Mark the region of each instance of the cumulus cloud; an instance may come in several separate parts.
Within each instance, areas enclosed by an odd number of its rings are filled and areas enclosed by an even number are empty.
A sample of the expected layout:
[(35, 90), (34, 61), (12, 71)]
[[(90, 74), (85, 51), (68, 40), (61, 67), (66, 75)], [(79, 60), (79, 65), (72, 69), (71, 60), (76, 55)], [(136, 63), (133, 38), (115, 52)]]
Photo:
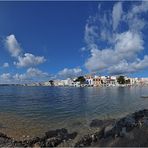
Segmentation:
[(71, 78), (82, 75), (82, 69), (78, 68), (73, 68), (71, 69), (65, 68), (59, 72), (57, 76), (63, 78)]
[(18, 67), (28, 67), (35, 66), (41, 64), (47, 60), (43, 57), (45, 56), (36, 56), (30, 53), (23, 53), (23, 51), (20, 46), (20, 45), (13, 34), (6, 37), (6, 46), (11, 55), (12, 56), (14, 57), (19, 61), (15, 61), (14, 64)]
[(5, 62), (3, 65), (4, 69), (5, 68), (9, 67), (9, 63)]
[(18, 81), (23, 81), (21, 82), (26, 81), (35, 81), (33, 80), (38, 81), (49, 78), (50, 76), (48, 73), (44, 72), (43, 72), (40, 70), (36, 68), (30, 68), (28, 69), (27, 69), (26, 73), (22, 74), (18, 74), (18, 73), (14, 75), (13, 76), (14, 79)]
[(36, 68), (29, 68), (26, 73), (26, 76), (29, 77), (47, 77), (50, 75), (48, 73), (44, 72), (43, 72), (40, 70)]
[(120, 63), (113, 66), (109, 68), (109, 72), (112, 74), (124, 74), (125, 72), (128, 73), (132, 73), (136, 72), (145, 68), (148, 68), (148, 57), (147, 55), (143, 57), (145, 58), (142, 60), (137, 59), (136, 61), (132, 63), (128, 63), (128, 62), (124, 60), (120, 62)]
[(11, 55), (11, 56), (15, 57), (19, 57), (17, 56), (21, 54), (20, 53), (22, 52), (22, 50), (14, 35), (12, 34), (6, 37), (6, 46)]
[(24, 56), (21, 57), (20, 55), (18, 58), (18, 62), (14, 62), (14, 64), (18, 67), (28, 67), (38, 65), (45, 62), (46, 61), (44, 57), (42, 56), (34, 56), (34, 55), (29, 53), (25, 53)]
[[(119, 73), (117, 74), (124, 73), (129, 73), (138, 71), (144, 69), (148, 67), (147, 63), (147, 55), (145, 55), (142, 59), (142, 57), (138, 55), (144, 50), (144, 42), (142, 30), (146, 25), (146, 21), (143, 16), (142, 18), (142, 13), (147, 13), (148, 11), (148, 2), (140, 2), (139, 5), (135, 4), (131, 6), (132, 8), (125, 13), (125, 11), (123, 17), (120, 16), (123, 15), (122, 4), (121, 2), (118, 2), (114, 4), (112, 12), (112, 16), (110, 16), (111, 10), (107, 12), (101, 13), (98, 12), (97, 15), (89, 17), (86, 26), (90, 28), (89, 29), (85, 27), (85, 35), (86, 47), (90, 52), (90, 57), (86, 60), (85, 64), (86, 68), (90, 71), (97, 71), (102, 72), (100, 71), (105, 71), (108, 73)], [(119, 29), (119, 22), (127, 26), (123, 29)], [(131, 22), (136, 20), (134, 19), (138, 20), (137, 25), (133, 24), (133, 28)], [(119, 14), (114, 13), (119, 11)], [(102, 16), (102, 21), (101, 19)]]
[(11, 77), (10, 73), (2, 73), (4, 74), (0, 75), (1, 78), (5, 80), (9, 80)]
[(11, 82), (11, 78), (12, 78), (10, 73), (4, 73), (0, 75), (0, 84), (6, 83), (4, 84), (6, 84)]
[(35, 82), (33, 81), (38, 82), (48, 80), (50, 77), (51, 76), (47, 73), (40, 70), (36, 68), (29, 68), (25, 73), (21, 74), (17, 73), (13, 75), (13, 74), (8, 73), (4, 73), (0, 75), (0, 84), (5, 83), (5, 84), (10, 83), (24, 83)]

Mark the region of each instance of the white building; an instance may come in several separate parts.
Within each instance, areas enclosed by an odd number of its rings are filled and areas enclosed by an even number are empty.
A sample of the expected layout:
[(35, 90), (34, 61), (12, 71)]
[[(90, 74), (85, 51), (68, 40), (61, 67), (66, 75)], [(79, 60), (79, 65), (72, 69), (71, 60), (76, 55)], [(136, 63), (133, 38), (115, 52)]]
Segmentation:
[(79, 81), (75, 82), (73, 82), (72, 85), (74, 87), (80, 87), (81, 85)]
[(129, 78), (130, 80), (130, 85), (136, 85), (140, 84), (140, 82), (138, 78)]
[(94, 85), (93, 76), (89, 75), (87, 75), (86, 77), (85, 75), (86, 83), (88, 86), (93, 86)]
[(140, 78), (140, 80), (139, 80), (141, 85), (148, 85), (148, 78)]
[(48, 80), (47, 82), (45, 82), (41, 85), (46, 86), (51, 86), (51, 84)]
[(73, 84), (73, 80), (69, 78), (65, 79), (67, 80), (63, 80), (64, 86), (72, 86)]
[(101, 76), (101, 79), (103, 83), (102, 86), (109, 86), (108, 81), (108, 80), (107, 76)]
[(117, 77), (115, 76), (110, 76), (109, 79), (109, 86), (118, 86)]

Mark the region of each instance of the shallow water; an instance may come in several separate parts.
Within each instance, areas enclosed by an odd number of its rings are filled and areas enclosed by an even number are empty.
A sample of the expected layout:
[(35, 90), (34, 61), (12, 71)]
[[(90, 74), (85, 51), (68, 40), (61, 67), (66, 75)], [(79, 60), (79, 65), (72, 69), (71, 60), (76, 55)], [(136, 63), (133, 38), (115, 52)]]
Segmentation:
[(0, 127), (1, 131), (6, 133), (11, 136), (17, 139), (21, 139), (28, 135), (28, 137), (39, 136), (43, 134), (48, 130), (64, 127), (71, 131), (78, 131), (80, 136), (87, 132), (91, 132), (93, 129), (90, 128), (89, 125), (92, 119), (106, 119), (119, 118), (127, 114), (135, 111), (141, 109), (148, 108), (148, 99), (139, 97), (143, 95), (148, 95), (148, 87), (120, 87), (84, 88), (62, 87), (22, 87), (18, 86), (16, 87), (4, 86), (0, 86)]

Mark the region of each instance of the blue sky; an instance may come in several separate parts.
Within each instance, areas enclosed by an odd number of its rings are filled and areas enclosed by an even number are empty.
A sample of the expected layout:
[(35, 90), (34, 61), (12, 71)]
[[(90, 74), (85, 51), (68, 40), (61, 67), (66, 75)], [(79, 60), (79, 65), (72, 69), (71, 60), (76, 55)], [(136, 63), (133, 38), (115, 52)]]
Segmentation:
[(110, 2), (50, 2), (19, 2), (0, 2), (0, 52), (1, 50), (0, 59), (0, 83), (15, 83), (35, 81), (44, 81), (53, 78), (63, 78), (72, 77), (88, 73), (97, 73), (101, 75), (108, 75), (125, 74), (134, 77), (148, 77), (148, 36), (147, 38), (148, 30), (148, 2), (126, 2), (122, 1)]

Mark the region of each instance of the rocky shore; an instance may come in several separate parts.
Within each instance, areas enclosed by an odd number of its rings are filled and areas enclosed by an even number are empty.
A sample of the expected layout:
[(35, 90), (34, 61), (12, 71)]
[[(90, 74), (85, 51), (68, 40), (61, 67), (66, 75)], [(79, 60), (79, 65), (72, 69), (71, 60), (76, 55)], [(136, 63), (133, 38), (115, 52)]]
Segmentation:
[[(117, 120), (107, 120), (103, 121), (98, 119), (94, 119), (90, 124), (91, 128), (95, 127), (99, 127), (101, 129), (92, 134), (85, 135), (73, 144), (74, 147), (96, 147), (101, 146), (106, 147), (111, 146), (113, 147), (118, 146), (122, 147), (127, 146), (131, 147), (132, 146), (138, 147), (141, 146), (148, 146), (148, 109), (144, 109), (136, 112), (125, 117)], [(62, 143), (67, 142), (76, 138), (78, 134), (77, 132), (69, 133), (67, 129), (63, 128), (62, 129), (58, 129), (49, 131), (46, 132), (44, 136), (22, 141), (17, 141), (13, 139), (2, 133), (0, 133), (0, 147), (54, 147), (61, 146)]]

